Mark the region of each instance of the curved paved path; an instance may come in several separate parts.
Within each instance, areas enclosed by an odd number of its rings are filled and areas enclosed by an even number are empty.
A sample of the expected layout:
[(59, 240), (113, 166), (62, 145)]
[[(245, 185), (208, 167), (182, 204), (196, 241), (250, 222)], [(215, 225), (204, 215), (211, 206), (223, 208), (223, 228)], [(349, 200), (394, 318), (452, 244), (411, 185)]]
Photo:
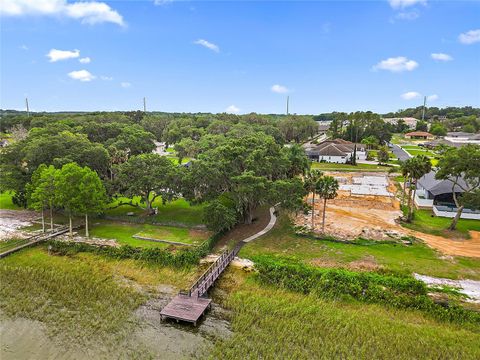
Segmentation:
[(247, 243), (254, 240), (270, 231), (274, 226), (276, 223), (277, 218), (275, 214), (275, 208), (271, 206), (270, 211), (270, 220), (266, 227), (262, 230), (251, 236), (241, 241), (242, 242)]

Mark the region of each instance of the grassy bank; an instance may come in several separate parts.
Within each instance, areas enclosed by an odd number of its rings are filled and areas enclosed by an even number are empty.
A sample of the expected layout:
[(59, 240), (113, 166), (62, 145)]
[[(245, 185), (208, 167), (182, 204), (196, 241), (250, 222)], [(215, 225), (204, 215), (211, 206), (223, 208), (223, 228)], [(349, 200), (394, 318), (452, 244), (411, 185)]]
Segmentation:
[(426, 275), (456, 279), (461, 278), (480, 279), (480, 260), (460, 257), (450, 258), (443, 257), (437, 252), (422, 243), (415, 243), (410, 246), (389, 243), (369, 245), (341, 243), (301, 236), (295, 234), (290, 222), (286, 216), (281, 216), (275, 228), (267, 234), (243, 247), (240, 253), (241, 257), (252, 257), (259, 254), (265, 254), (294, 257), (307, 264), (311, 264), (321, 267), (340, 267), (352, 269), (362, 269), (367, 270), (381, 267), (385, 269), (410, 273), (416, 272)]
[(330, 359), (334, 358), (367, 359), (477, 359), (480, 355), (478, 344), (480, 337), (478, 332), (461, 328), (457, 325), (437, 322), (424, 316), (417, 311), (395, 310), (376, 305), (335, 302), (316, 298), (260, 285), (251, 279), (239, 283), (238, 274), (228, 272), (221, 284), (230, 289), (230, 294), (224, 303), (232, 310), (232, 322), (233, 336), (227, 340), (218, 342), (210, 358), (234, 359), (245, 358), (280, 359)]
[(449, 231), (448, 228), (453, 220), (449, 218), (439, 217), (433, 216), (433, 212), (430, 210), (415, 210), (414, 218), (412, 223), (402, 223), (403, 226), (417, 231), (450, 238), (457, 237), (469, 238), (468, 231), (480, 231), (480, 221), (468, 219), (459, 219), (456, 231)]

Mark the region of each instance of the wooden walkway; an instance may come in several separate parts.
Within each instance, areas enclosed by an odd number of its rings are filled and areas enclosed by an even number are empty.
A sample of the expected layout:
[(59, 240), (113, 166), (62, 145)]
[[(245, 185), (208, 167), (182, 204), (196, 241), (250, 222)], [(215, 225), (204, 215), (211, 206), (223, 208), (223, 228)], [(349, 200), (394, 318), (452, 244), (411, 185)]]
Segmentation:
[(197, 322), (204, 313), (211, 305), (211, 300), (206, 297), (207, 292), (217, 279), (239, 252), (243, 245), (263, 235), (272, 229), (276, 222), (276, 217), (274, 213), (275, 209), (272, 207), (270, 210), (270, 220), (267, 226), (259, 232), (239, 242), (231, 252), (225, 251), (221, 255), (197, 280), (187, 291), (182, 291), (176, 296), (160, 311), (161, 320), (169, 318), (177, 321), (184, 321), (192, 323), (196, 326)]
[(62, 227), (46, 233), (42, 233), (23, 240), (23, 241), (19, 242), (19, 245), (7, 250), (0, 253), (0, 258), (5, 257), (22, 249), (39, 243), (60, 235), (67, 233), (70, 229), (67, 227)]

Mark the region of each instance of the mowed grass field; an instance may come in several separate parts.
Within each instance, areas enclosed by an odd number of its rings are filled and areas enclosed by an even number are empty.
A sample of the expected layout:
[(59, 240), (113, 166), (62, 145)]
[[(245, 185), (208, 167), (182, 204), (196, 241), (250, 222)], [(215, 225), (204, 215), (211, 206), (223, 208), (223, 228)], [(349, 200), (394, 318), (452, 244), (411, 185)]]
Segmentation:
[(193, 245), (199, 245), (210, 236), (210, 232), (169, 226), (164, 226), (144, 224), (138, 224), (124, 223), (101, 220), (93, 221), (89, 236), (108, 239), (114, 239), (119, 243), (123, 245), (128, 245), (136, 247), (168, 247), (169, 243), (151, 241), (134, 238), (133, 235), (137, 235), (154, 239), (188, 244)]
[(18, 210), (23, 209), (17, 206), (18, 205), (13, 204), (12, 199), (13, 194), (10, 192), (2, 192), (4, 193), (0, 193), (0, 209), (11, 210)]
[[(179, 199), (162, 205), (160, 197), (154, 200), (153, 206), (158, 208), (158, 214), (150, 216), (148, 216), (148, 222), (156, 222), (179, 223), (194, 226), (203, 224), (203, 205), (190, 205), (185, 199)], [(127, 217), (127, 213), (134, 213), (133, 218), (137, 216), (144, 216), (145, 212), (143, 209), (128, 205), (123, 205), (118, 207), (114, 207), (121, 202), (129, 202), (131, 199), (135, 205), (141, 202), (139, 197), (135, 197), (132, 199), (124, 198), (120, 198), (109, 205), (109, 209), (106, 210), (106, 215)]]
[(239, 256), (247, 258), (259, 254), (267, 254), (291, 257), (315, 266), (375, 269), (381, 267), (389, 270), (412, 273), (414, 272), (432, 276), (456, 279), (464, 278), (480, 280), (480, 259), (464, 258), (465, 257), (445, 258), (441, 254), (422, 243), (415, 243), (411, 246), (389, 243), (365, 245), (359, 244), (350, 244), (296, 235), (289, 220), (286, 216), (281, 216), (275, 228), (267, 234), (243, 247)]
[(435, 216), (431, 210), (415, 210), (413, 222), (411, 223), (404, 223), (403, 226), (417, 231), (450, 238), (457, 237), (469, 238), (469, 231), (480, 231), (480, 220), (464, 219), (459, 219), (456, 231), (451, 231), (447, 230), (453, 219)]
[(231, 310), (231, 317), (233, 334), (228, 340), (218, 341), (209, 358), (236, 359), (477, 359), (480, 355), (480, 330), (465, 329), (460, 326), (435, 321), (416, 311), (397, 310), (378, 305), (359, 304), (354, 302), (330, 301), (260, 285), (255, 280), (255, 276), (249, 275), (243, 281), (239, 271), (228, 270), (219, 285), (230, 293), (223, 303)]

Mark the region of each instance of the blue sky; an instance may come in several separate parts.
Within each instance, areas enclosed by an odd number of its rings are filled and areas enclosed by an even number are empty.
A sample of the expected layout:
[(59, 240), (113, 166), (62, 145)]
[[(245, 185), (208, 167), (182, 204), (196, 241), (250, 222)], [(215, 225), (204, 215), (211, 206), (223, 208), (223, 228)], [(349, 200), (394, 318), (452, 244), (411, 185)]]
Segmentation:
[(133, 110), (142, 108), (142, 99), (146, 95), (148, 111), (193, 112), (284, 113), (286, 95), (290, 96), (291, 112), (310, 114), (334, 111), (370, 110), (384, 112), (420, 105), (426, 95), (430, 106), (480, 106), (480, 1), (385, 0), (381, 1), (248, 1), (99, 1), (82, 2), (59, 0), (0, 0), (1, 6), (1, 108), (24, 109), (24, 99), (27, 95), (34, 111), (86, 110)]

